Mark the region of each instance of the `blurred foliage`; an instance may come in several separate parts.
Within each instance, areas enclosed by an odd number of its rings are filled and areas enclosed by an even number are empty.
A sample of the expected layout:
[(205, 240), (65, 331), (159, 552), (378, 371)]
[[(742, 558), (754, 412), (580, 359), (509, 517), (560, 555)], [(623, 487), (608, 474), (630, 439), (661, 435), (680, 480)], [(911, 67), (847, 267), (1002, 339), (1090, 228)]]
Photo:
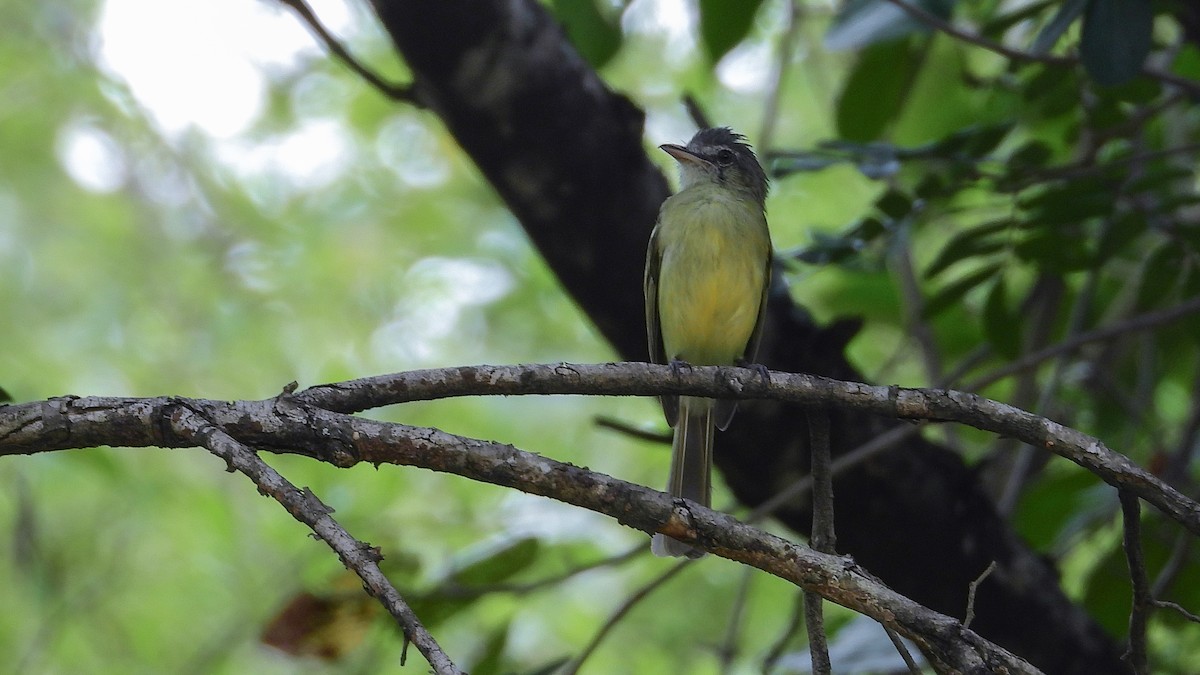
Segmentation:
[[(520, 229), (431, 114), (388, 102), (321, 54), (289, 13), (262, 5), (248, 37), (236, 33), (248, 3), (171, 3), (174, 10), (218, 19), (116, 29), (155, 6), (128, 0), (0, 3), (0, 385), (18, 402), (62, 394), (267, 397), (293, 379), (306, 385), (403, 369), (484, 362), (599, 361), (613, 356), (528, 245)], [(776, 248), (789, 260), (795, 298), (822, 320), (858, 314), (867, 321), (850, 354), (870, 378), (899, 384), (969, 386), (1023, 355), (1194, 298), (1200, 292), (1196, 93), (1140, 74), (1147, 62), (1177, 77), (1200, 79), (1200, 51), (1170, 14), (1173, 4), (1096, 0), (1022, 3), (910, 0), (937, 16), (1028, 54), (1080, 58), (1078, 65), (1009, 59), (938, 33), (882, 0), (800, 3), (790, 29), (786, 2), (689, 2), (557, 0), (549, 3), (587, 59), (647, 110), (647, 147), (691, 136), (679, 93), (692, 91), (713, 118), (756, 137), (784, 30), (796, 30), (798, 49), (784, 59), (771, 145), (758, 148), (776, 176), (769, 209)], [(0, 651), (18, 672), (372, 672), (395, 670), (401, 648), (392, 628), (349, 594), (337, 560), (279, 508), (203, 452), (104, 449), (0, 460), (0, 605)], [(672, 563), (643, 557), (573, 575), (571, 571), (643, 544), (645, 537), (565, 505), (455, 478), (399, 468), (337, 470), (294, 457), (271, 457), (271, 464), (330, 503), (353, 534), (383, 548), (386, 569), (461, 664), (475, 673), (547, 670), (582, 648), (623, 598)], [(980, 390), (1090, 432), (1193, 492), (1199, 320), (1193, 316), (1068, 352)], [(739, 566), (710, 557), (673, 580), (619, 624), (588, 665), (595, 672), (716, 672), (727, 634), (739, 638), (734, 672), (756, 672), (788, 621), (796, 595), (780, 581), (754, 575), (739, 597)], [(564, 398), (438, 401), (378, 413), (397, 420), (505, 442), (646, 484), (658, 486), (666, 472), (666, 448), (599, 430), (591, 420), (600, 414), (659, 429), (661, 418), (652, 401)], [(1052, 460), (1029, 478), (1012, 518), (1031, 543), (1062, 563), (1064, 583), (1116, 635), (1123, 635), (1129, 594), (1112, 492), (1076, 467)], [(328, 2), (316, 7), (361, 58), (403, 81), (404, 72), (365, 7)], [(1161, 611), (1151, 621), (1152, 662), (1180, 673), (1200, 656), (1198, 628)], [(993, 455), (994, 438), (966, 431), (949, 438), (1001, 493), (1010, 451)], [(315, 641), (292, 651), (338, 657), (332, 664), (267, 649), (258, 636), (290, 615)], [(1146, 512), (1145, 545), (1153, 576), (1175, 548), (1178, 530)], [(1200, 591), (1193, 551), (1190, 565), (1163, 594), (1195, 611)], [(146, 84), (113, 50), (139, 48), (137, 63), (160, 63), (167, 79)], [(211, 41), (201, 50), (171, 49), (191, 34)], [(154, 98), (152, 86), (186, 83), (173, 98)], [(242, 119), (206, 122), (214, 114), (246, 108)], [(852, 625), (849, 614), (833, 607), (829, 626)], [(222, 70), (237, 52), (246, 71)], [(786, 643), (793, 657), (805, 647), (800, 636)], [(194, 73), (217, 73), (209, 89)], [(741, 626), (725, 625), (740, 606)]]

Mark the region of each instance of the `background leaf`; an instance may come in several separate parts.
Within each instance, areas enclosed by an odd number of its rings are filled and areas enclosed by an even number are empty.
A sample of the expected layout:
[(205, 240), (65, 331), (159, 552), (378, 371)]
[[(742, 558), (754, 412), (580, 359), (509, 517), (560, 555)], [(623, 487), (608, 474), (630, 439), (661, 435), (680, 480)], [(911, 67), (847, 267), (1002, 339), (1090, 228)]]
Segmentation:
[(1138, 76), (1150, 50), (1153, 24), (1153, 10), (1151, 2), (1140, 0), (1089, 0), (1083, 19), (1080, 53), (1084, 66), (1089, 74), (1098, 85), (1112, 86), (1122, 84)]
[(709, 58), (713, 62), (718, 61), (747, 36), (763, 0), (699, 0), (701, 41)]

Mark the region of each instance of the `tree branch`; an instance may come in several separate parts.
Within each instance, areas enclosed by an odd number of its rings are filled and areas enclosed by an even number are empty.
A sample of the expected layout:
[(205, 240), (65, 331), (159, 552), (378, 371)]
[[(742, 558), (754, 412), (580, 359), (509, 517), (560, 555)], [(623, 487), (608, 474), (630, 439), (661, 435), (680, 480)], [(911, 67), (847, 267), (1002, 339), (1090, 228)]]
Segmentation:
[[(188, 411), (240, 443), (276, 451), (302, 454), (343, 467), (363, 462), (404, 464), (452, 473), (553, 498), (611, 516), (626, 525), (648, 532), (658, 531), (709, 550), (719, 556), (751, 565), (877, 620), (915, 642), (938, 669), (972, 672), (1003, 668), (1015, 673), (1038, 672), (1032, 666), (961, 626), (959, 621), (928, 609), (892, 591), (849, 559), (817, 553), (692, 503), (672, 500), (668, 495), (504, 445), (460, 437), (437, 430), (383, 423), (315, 408), (292, 394), (274, 399), (236, 403), (172, 398), (136, 399), (71, 398), (0, 408), (0, 452), (38, 452), (55, 447), (85, 447), (96, 444), (186, 446), (203, 439), (196, 423), (177, 432)], [(578, 387), (575, 372), (616, 370), (632, 381), (645, 364), (612, 364), (604, 366), (550, 367)], [(669, 369), (655, 375), (669, 381)]]
[(374, 597), (392, 614), (403, 633), (405, 641), (414, 643), (435, 672), (441, 675), (462, 675), (459, 670), (380, 570), (377, 563), (383, 559), (379, 550), (355, 539), (331, 517), (332, 510), (307, 489), (298, 489), (258, 457), (256, 453), (204, 418), (186, 404), (176, 405), (168, 404), (164, 410), (175, 434), (209, 450), (226, 461), (230, 471), (240, 471), (255, 483), (261, 493), (275, 499), (297, 520), (307, 525), (338, 554), (344, 565), (355, 572), (363, 581), (365, 590)]
[[(328, 411), (349, 413), (392, 404), (467, 395), (583, 394), (613, 396), (679, 394), (731, 399), (771, 399), (809, 406), (818, 405), (900, 419), (957, 422), (1019, 440), (1054, 453), (1085, 468), (1105, 482), (1139, 496), (1195, 534), (1200, 534), (1200, 505), (1091, 436), (1020, 409), (973, 394), (951, 390), (874, 386), (807, 375), (770, 371), (769, 382), (749, 368), (703, 366), (673, 373), (669, 366), (639, 363), (577, 364), (558, 363), (505, 366), (482, 365), (411, 371), (317, 386), (278, 401), (292, 401), (297, 409), (313, 406)], [(170, 445), (146, 418), (167, 399), (83, 398), (70, 397), (0, 408), (0, 456), (97, 445)], [(217, 401), (202, 402), (218, 416), (210, 419), (231, 429), (242, 429), (237, 416), (244, 406), (260, 406), (263, 402), (242, 402), (232, 407)], [(276, 448), (280, 441), (251, 426), (239, 432), (253, 434), (255, 443)], [(355, 461), (338, 455), (333, 460)]]

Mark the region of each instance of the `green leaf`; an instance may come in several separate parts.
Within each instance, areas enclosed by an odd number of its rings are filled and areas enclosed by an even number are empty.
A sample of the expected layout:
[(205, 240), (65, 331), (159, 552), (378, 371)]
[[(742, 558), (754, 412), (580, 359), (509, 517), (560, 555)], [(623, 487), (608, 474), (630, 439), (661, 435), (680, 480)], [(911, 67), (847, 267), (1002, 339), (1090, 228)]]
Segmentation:
[(1059, 230), (1042, 227), (1037, 229), (1014, 247), (1014, 252), (1020, 259), (1037, 265), (1042, 269), (1059, 273), (1067, 273), (1090, 268), (1094, 257), (1088, 250), (1086, 242), (1082, 237), (1069, 235)]
[[(1007, 164), (1008, 174), (1022, 174), (1031, 169), (1043, 167), (1049, 159), (1053, 156), (1053, 152), (1049, 145), (1042, 141), (1034, 139), (1027, 142), (1009, 155)], [(1013, 175), (1012, 178), (1018, 178), (1020, 175)]]
[(890, 189), (875, 201), (875, 207), (881, 212), (889, 218), (893, 220), (899, 220), (910, 214), (913, 208), (913, 201), (911, 197), (900, 191), (895, 189)]
[(924, 50), (917, 50), (904, 41), (896, 41), (871, 46), (861, 53), (838, 98), (836, 113), (836, 122), (839, 135), (845, 139), (865, 142), (879, 138), (890, 123), (898, 117), (906, 101), (908, 92), (919, 70)]
[(1155, 249), (1145, 260), (1142, 267), (1139, 284), (1136, 307), (1140, 310), (1146, 310), (1158, 306), (1162, 300), (1172, 293), (1178, 286), (1182, 276), (1186, 270), (1185, 266), (1186, 250), (1175, 242), (1167, 241)]
[(1046, 54), (1069, 27), (1082, 13), (1089, 0), (1067, 0), (1061, 4), (1053, 17), (1042, 29), (1033, 41), (1030, 51), (1036, 54)]
[(528, 567), (536, 558), (540, 548), (539, 540), (527, 537), (493, 551), (453, 572), (449, 577), (450, 581), (462, 586), (472, 586), (498, 583), (504, 581)]
[(701, 40), (710, 59), (715, 63), (746, 37), (763, 0), (699, 0)]
[[(824, 38), (825, 48), (832, 51), (857, 49), (895, 40), (912, 35), (929, 33), (929, 27), (900, 8), (883, 0), (849, 0), (842, 4)], [(911, 0), (912, 4), (943, 19), (949, 19), (955, 0)]]
[(1146, 217), (1142, 214), (1130, 212), (1123, 214), (1109, 222), (1103, 231), (1098, 241), (1095, 255), (1097, 264), (1105, 262), (1114, 256), (1124, 252), (1131, 243), (1147, 229)]
[(1089, 0), (1083, 19), (1080, 53), (1085, 69), (1096, 83), (1103, 86), (1113, 86), (1125, 83), (1139, 75), (1152, 43), (1153, 16), (1152, 3), (1147, 0)]
[(1200, 80), (1200, 48), (1193, 44), (1189, 43), (1182, 46), (1177, 54), (1171, 67), (1171, 72), (1177, 75), (1193, 80)]
[(1008, 238), (1008, 231), (1016, 226), (1010, 218), (987, 223), (956, 234), (942, 249), (924, 273), (925, 279), (930, 279), (959, 261), (996, 252), (1009, 245)]
[(554, 11), (559, 20), (564, 26), (571, 42), (592, 67), (598, 69), (607, 63), (621, 47), (623, 35), (618, 22), (611, 19), (599, 11), (596, 0), (553, 0)]
[(1008, 358), (1015, 358), (1020, 352), (1021, 337), (1020, 328), (1021, 324), (1016, 315), (1008, 310), (1006, 285), (1003, 276), (999, 275), (989, 291), (984, 307), (983, 318), (984, 334), (997, 353)]
[(924, 318), (929, 318), (935, 316), (960, 301), (965, 294), (995, 276), (1001, 269), (1002, 263), (996, 262), (981, 268), (949, 284), (936, 293), (926, 302), (922, 313)]

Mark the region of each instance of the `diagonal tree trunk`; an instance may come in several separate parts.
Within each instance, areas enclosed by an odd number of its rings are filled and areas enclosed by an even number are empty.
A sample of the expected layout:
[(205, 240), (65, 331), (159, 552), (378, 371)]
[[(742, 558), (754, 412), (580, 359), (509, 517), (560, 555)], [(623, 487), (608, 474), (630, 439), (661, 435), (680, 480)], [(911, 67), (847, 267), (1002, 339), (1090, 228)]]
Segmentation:
[[(609, 90), (574, 50), (553, 17), (535, 0), (375, 0), (376, 11), (413, 74), (416, 99), (437, 113), (517, 217), (565, 287), (623, 357), (646, 360), (641, 283), (646, 241), (668, 186), (643, 148), (643, 114), (626, 98)], [(1126, 672), (1114, 643), (1083, 610), (1065, 598), (1052, 567), (1022, 543), (994, 509), (974, 474), (955, 453), (913, 435), (836, 479), (838, 550), (849, 554), (899, 592), (943, 613), (963, 617), (969, 584), (995, 559), (999, 565), (977, 591), (973, 629), (1051, 673)], [(807, 471), (807, 434), (804, 412), (776, 404), (745, 405), (729, 432), (718, 435), (716, 464), (739, 501), (753, 507)], [(861, 381), (842, 352), (858, 326), (850, 321), (819, 327), (778, 287), (773, 290), (760, 361), (772, 368)], [(832, 438), (835, 458), (895, 426), (894, 421), (833, 411)], [(806, 533), (811, 520), (805, 504), (793, 504), (777, 513), (778, 519), (797, 532)]]

